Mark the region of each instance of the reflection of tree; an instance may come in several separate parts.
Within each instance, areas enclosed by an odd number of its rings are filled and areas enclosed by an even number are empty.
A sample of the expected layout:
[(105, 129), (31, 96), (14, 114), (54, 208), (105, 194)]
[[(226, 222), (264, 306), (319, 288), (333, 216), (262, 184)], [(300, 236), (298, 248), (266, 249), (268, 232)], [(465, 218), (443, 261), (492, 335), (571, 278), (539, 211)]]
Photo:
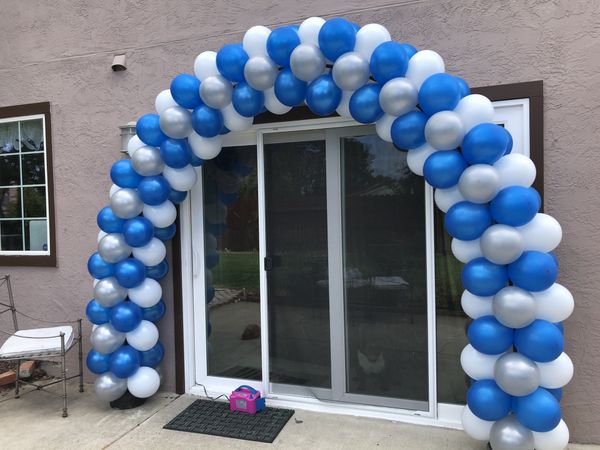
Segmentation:
[(23, 188), (23, 197), (25, 208), (25, 217), (45, 217), (45, 193), (44, 188)]

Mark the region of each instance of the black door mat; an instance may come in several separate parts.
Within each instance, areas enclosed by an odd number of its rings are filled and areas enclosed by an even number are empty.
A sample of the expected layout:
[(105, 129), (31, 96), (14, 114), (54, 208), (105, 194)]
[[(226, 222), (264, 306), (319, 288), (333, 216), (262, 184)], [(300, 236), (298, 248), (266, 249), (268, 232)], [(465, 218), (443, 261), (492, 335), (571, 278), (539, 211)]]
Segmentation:
[(247, 440), (268, 443), (272, 443), (293, 414), (294, 410), (267, 407), (262, 411), (254, 415), (230, 410), (229, 403), (207, 400), (196, 400), (167, 424), (163, 428), (174, 430)]

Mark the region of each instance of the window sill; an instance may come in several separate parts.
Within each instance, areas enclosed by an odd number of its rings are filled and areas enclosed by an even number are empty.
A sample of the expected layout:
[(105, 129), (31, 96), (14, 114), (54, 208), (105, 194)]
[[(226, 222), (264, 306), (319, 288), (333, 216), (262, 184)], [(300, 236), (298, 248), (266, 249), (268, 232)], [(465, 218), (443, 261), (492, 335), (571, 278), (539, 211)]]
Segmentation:
[(0, 266), (6, 267), (7, 266), (20, 266), (43, 267), (57, 267), (57, 261), (55, 255), (0, 255)]

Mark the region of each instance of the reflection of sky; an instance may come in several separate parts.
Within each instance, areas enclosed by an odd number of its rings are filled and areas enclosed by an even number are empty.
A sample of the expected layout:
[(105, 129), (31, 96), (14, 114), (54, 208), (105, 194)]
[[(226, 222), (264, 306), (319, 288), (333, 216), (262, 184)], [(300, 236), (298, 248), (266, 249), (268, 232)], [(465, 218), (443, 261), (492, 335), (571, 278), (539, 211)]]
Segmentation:
[(369, 170), (373, 176), (383, 176), (391, 179), (397, 181), (403, 180), (407, 176), (406, 165), (406, 157), (399, 151), (394, 148), (393, 144), (383, 141), (374, 135), (357, 138), (365, 145), (364, 148), (369, 152)]

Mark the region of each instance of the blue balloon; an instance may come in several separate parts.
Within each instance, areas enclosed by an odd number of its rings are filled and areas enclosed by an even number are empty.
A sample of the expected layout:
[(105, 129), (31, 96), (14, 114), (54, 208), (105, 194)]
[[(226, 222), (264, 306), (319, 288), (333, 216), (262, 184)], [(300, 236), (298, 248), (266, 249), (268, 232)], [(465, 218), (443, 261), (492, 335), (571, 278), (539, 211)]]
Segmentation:
[(505, 154), (509, 141), (509, 133), (501, 126), (491, 123), (482, 123), (472, 128), (465, 136), (461, 146), (464, 158), (471, 164), (493, 164)]
[(223, 125), (221, 130), (220, 133), (221, 135), (225, 135), (231, 132), (230, 131), (225, 125)]
[(478, 351), (485, 354), (494, 355), (500, 354), (508, 350), (513, 345), (514, 337), (514, 330), (501, 324), (494, 316), (489, 315), (475, 319), (469, 326), (467, 334), (469, 340), (472, 346)]
[(150, 146), (159, 147), (161, 144), (167, 137), (161, 130), (159, 122), (159, 115), (155, 114), (147, 114), (142, 116), (137, 120), (136, 127), (136, 133), (141, 141)]
[(500, 223), (512, 226), (520, 226), (524, 225), (533, 219), (538, 212), (541, 206), (541, 198), (538, 192), (533, 188), (529, 188), (521, 186), (510, 186), (500, 191), (491, 202), (491, 213), (494, 220)]
[(232, 103), (236, 111), (241, 115), (245, 117), (253, 117), (260, 113), (261, 110), (264, 105), (264, 93), (253, 88), (245, 82), (240, 82), (234, 87), (232, 97)]
[(487, 205), (483, 204), (477, 204), (465, 201), (457, 203), (449, 209), (445, 217), (445, 228), (451, 236), (460, 240), (468, 241), (479, 238), (483, 233), (492, 223), (492, 219)]
[(158, 265), (152, 266), (147, 267), (146, 272), (146, 276), (153, 279), (157, 281), (165, 277), (168, 272), (169, 267), (165, 258)]
[(130, 159), (122, 159), (113, 164), (110, 171), (110, 177), (114, 184), (122, 188), (131, 188), (135, 189), (138, 185), (142, 178), (133, 168), (132, 163)]
[(562, 332), (560, 333), (564, 335), (564, 326), (562, 322), (557, 322), (553, 324)]
[(141, 308), (136, 304), (130, 301), (123, 301), (112, 307), (111, 311), (110, 320), (111, 324), (117, 331), (126, 333), (135, 329), (140, 323), (142, 319), (142, 315)]
[(465, 288), (470, 292), (479, 296), (490, 296), (495, 295), (498, 291), (506, 286), (508, 281), (508, 275), (506, 266), (495, 264), (484, 258), (476, 258), (465, 265), (462, 270), (461, 275), (462, 282)]
[(213, 286), (209, 286), (206, 291), (206, 299), (205, 299), (207, 304), (209, 303), (214, 299), (215, 295), (215, 290)]
[(200, 85), (200, 81), (195, 76), (188, 74), (181, 74), (172, 79), (170, 86), (170, 91), (173, 98), (180, 106), (189, 109), (194, 109), (202, 103), (199, 93)]
[(167, 166), (174, 168), (182, 168), (188, 165), (191, 159), (190, 153), (191, 153), (188, 143), (186, 139), (169, 139), (164, 140), (160, 147), (160, 154), (162, 159)]
[(198, 167), (203, 165), (204, 161), (204, 160), (195, 155), (191, 149), (190, 147), (190, 164), (194, 167)]
[(456, 77), (452, 75), (444, 73), (438, 73), (432, 75), (425, 79), (419, 90), (418, 97), (420, 108), (428, 115), (432, 115), (438, 112), (446, 110), (453, 110), (457, 105), (461, 98), (461, 89)]
[(564, 350), (564, 338), (560, 330), (553, 324), (544, 320), (536, 320), (529, 325), (523, 328), (515, 330), (515, 345), (518, 351), (532, 360), (540, 362), (549, 362), (555, 360)]
[(404, 77), (408, 66), (408, 57), (405, 49), (402, 44), (391, 41), (387, 41), (377, 46), (372, 54), (370, 62), (370, 70), (375, 80), (383, 85), (388, 81), (394, 78), (400, 77)]
[(274, 85), (274, 91), (278, 100), (285, 105), (294, 107), (303, 103), (306, 97), (307, 87), (307, 83), (297, 78), (288, 67), (279, 72)]
[(513, 284), (523, 289), (535, 292), (545, 290), (552, 286), (556, 281), (558, 274), (558, 265), (556, 260), (552, 254), (535, 251), (525, 251), (519, 258), (508, 266), (508, 273)]
[(220, 255), (217, 251), (213, 251), (213, 252), (207, 254), (205, 260), (205, 264), (208, 269), (211, 269), (218, 265), (220, 259)]
[(161, 299), (157, 304), (151, 307), (142, 309), (142, 314), (143, 320), (147, 320), (152, 322), (156, 322), (161, 319), (164, 315), (166, 311), (166, 307), (164, 301)]
[(133, 218), (126, 221), (123, 228), (123, 233), (126, 243), (132, 247), (141, 247), (146, 245), (151, 241), (154, 236), (154, 226), (147, 218), (140, 216)]
[(277, 64), (283, 67), (289, 67), (290, 63), (290, 57), (292, 52), (300, 43), (300, 39), (296, 28), (292, 26), (286, 26), (273, 30), (269, 35), (266, 45), (269, 57)]
[(356, 40), (356, 36), (357, 30), (353, 24), (347, 20), (340, 18), (333, 18), (326, 21), (321, 28), (319, 32), (318, 39), (319, 48), (327, 59), (334, 61), (340, 56), (345, 53), (353, 51)]
[(368, 84), (356, 90), (350, 99), (349, 106), (350, 113), (355, 120), (361, 123), (367, 124), (376, 122), (383, 114), (383, 111), (379, 103), (379, 94), (381, 90), (381, 84), (371, 83), (373, 84)]
[(210, 138), (218, 135), (223, 127), (223, 119), (220, 111), (203, 104), (195, 108), (192, 113), (192, 125), (195, 132), (201, 136), (206, 138)]
[(112, 207), (107, 206), (100, 210), (97, 216), (97, 223), (100, 229), (107, 233), (121, 233), (125, 222), (125, 220), (115, 215), (111, 208)]
[(467, 83), (463, 78), (456, 76), (455, 77), (455, 78), (458, 84), (460, 93), (460, 97), (462, 98), (468, 95), (471, 93), (470, 88)]
[(112, 308), (107, 308), (101, 305), (93, 299), (88, 302), (86, 309), (86, 316), (90, 322), (96, 325), (101, 325), (109, 322), (110, 318), (110, 309)]
[(176, 231), (176, 224), (174, 223), (169, 226), (164, 228), (160, 228), (156, 227), (154, 229), (154, 236), (164, 242), (171, 240), (175, 235)]
[(553, 395), (557, 400), (559, 403), (561, 400), (563, 395), (563, 391), (562, 388), (556, 388), (554, 389), (544, 388)]
[(161, 175), (145, 177), (140, 183), (138, 189), (138, 193), (141, 200), (146, 204), (155, 206), (164, 203), (169, 197), (171, 190), (169, 182)]
[(392, 140), (397, 149), (406, 151), (415, 148), (419, 147), (425, 143), (425, 136), (424, 131), (427, 120), (427, 116), (422, 111), (412, 111), (395, 119), (391, 128), (391, 134)]
[(140, 352), (129, 345), (123, 345), (110, 355), (109, 364), (111, 372), (119, 378), (127, 378), (135, 373), (139, 369), (141, 361)]
[(145, 265), (135, 258), (126, 258), (115, 265), (115, 277), (120, 285), (128, 289), (136, 287), (142, 283), (146, 276), (146, 269)]
[(159, 341), (156, 345), (149, 350), (148, 351), (140, 352), (141, 356), (141, 366), (152, 367), (156, 367), (162, 360), (164, 356), (164, 349), (163, 345)]
[(469, 389), (467, 393), (467, 403), (471, 411), (478, 417), (483, 420), (492, 421), (500, 420), (510, 413), (512, 400), (511, 396), (507, 394), (492, 380), (478, 380)]
[(187, 192), (181, 191), (179, 191), (171, 189), (168, 199), (173, 203), (175, 204), (179, 204), (183, 202), (187, 197)]
[(91, 349), (87, 356), (86, 360), (86, 364), (91, 373), (97, 374), (101, 374), (106, 372), (110, 370), (109, 359), (110, 361), (110, 354), (102, 354), (93, 349)]
[(339, 105), (342, 95), (342, 91), (334, 82), (330, 73), (321, 76), (311, 82), (308, 86), (306, 96), (306, 101), (309, 108), (312, 112), (320, 116), (326, 116), (333, 113)]
[(93, 278), (100, 279), (114, 276), (114, 271), (115, 269), (114, 264), (106, 262), (100, 255), (97, 251), (90, 256), (87, 265), (88, 271)]
[(411, 59), (413, 55), (417, 53), (417, 49), (412, 45), (408, 43), (403, 43), (401, 44), (404, 49), (409, 60)]
[(449, 188), (457, 184), (463, 172), (467, 167), (467, 164), (459, 151), (437, 151), (429, 156), (425, 162), (423, 169), (424, 177), (431, 186), (444, 189)]
[(539, 388), (528, 396), (518, 397), (515, 400), (515, 414), (518, 420), (525, 426), (535, 432), (548, 432), (555, 428), (559, 423), (561, 419), (561, 411), (559, 403), (555, 396), (543, 388)]
[(244, 67), (249, 58), (247, 54), (243, 48), (242, 44), (227, 44), (220, 49), (217, 53), (216, 60), (217, 68), (224, 78), (232, 82), (239, 82), (244, 81)]

